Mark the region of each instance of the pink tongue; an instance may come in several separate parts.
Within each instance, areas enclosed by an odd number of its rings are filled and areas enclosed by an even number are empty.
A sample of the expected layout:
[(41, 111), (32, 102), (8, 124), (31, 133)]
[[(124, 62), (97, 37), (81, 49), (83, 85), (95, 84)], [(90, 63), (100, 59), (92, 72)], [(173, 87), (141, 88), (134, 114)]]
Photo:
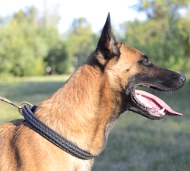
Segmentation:
[(165, 108), (164, 112), (168, 115), (173, 115), (182, 116), (183, 114), (177, 112), (172, 109), (162, 100), (156, 96), (147, 92), (139, 90), (135, 90), (136, 97), (137, 95), (141, 95), (143, 97), (140, 99), (143, 99), (143, 103), (148, 107), (152, 107), (157, 110), (159, 110)]

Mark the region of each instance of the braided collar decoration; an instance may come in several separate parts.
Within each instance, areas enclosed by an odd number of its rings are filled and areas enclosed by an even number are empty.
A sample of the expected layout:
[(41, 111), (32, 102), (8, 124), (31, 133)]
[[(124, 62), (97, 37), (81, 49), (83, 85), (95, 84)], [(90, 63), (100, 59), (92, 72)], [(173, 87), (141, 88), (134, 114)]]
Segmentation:
[(63, 137), (59, 134), (46, 125), (37, 118), (34, 114), (35, 110), (36, 110), (37, 106), (33, 106), (31, 109), (28, 105), (24, 105), (22, 109), (22, 114), (27, 122), (29, 123), (34, 130), (35, 131), (42, 136), (55, 145), (61, 149), (75, 157), (80, 158), (78, 159), (88, 160), (94, 158), (90, 153), (85, 151), (81, 149), (71, 142)]

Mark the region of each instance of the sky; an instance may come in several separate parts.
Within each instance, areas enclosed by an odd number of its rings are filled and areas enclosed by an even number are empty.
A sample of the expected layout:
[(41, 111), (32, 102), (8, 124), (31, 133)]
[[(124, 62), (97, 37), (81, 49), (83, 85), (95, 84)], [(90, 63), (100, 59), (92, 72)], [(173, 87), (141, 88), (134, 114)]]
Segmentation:
[(49, 9), (58, 5), (58, 12), (61, 18), (59, 23), (58, 28), (61, 33), (67, 32), (74, 18), (78, 18), (82, 17), (86, 18), (91, 25), (93, 31), (98, 32), (103, 26), (105, 22), (108, 12), (110, 12), (111, 16), (112, 25), (116, 27), (126, 21), (131, 21), (136, 18), (144, 20), (145, 16), (141, 13), (138, 13), (130, 7), (134, 5), (139, 0), (0, 0), (0, 17), (9, 16), (15, 12), (19, 11), (21, 9), (25, 9), (30, 6), (36, 6), (39, 11), (43, 11), (45, 5)]

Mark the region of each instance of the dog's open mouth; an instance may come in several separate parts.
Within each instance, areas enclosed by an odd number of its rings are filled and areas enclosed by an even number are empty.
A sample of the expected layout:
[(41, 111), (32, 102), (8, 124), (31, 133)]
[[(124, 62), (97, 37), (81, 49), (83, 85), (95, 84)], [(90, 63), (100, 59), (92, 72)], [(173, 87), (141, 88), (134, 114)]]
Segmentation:
[(162, 100), (156, 96), (152, 94), (145, 91), (139, 90), (134, 89), (132, 94), (133, 94), (135, 100), (137, 105), (145, 110), (151, 115), (154, 117), (159, 118), (165, 117), (163, 116), (165, 115), (171, 115), (180, 116), (184, 115), (180, 113), (175, 111), (168, 105)]

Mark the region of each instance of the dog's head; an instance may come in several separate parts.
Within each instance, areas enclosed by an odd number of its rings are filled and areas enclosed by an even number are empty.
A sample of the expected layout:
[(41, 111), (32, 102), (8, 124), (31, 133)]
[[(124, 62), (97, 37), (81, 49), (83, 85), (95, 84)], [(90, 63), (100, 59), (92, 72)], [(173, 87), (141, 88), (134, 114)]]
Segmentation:
[(173, 115), (183, 115), (180, 113), (176, 112), (172, 109), (163, 101), (157, 97), (151, 94), (144, 91), (136, 90), (137, 86), (144, 86), (150, 88), (156, 89), (162, 91), (173, 91), (177, 90), (183, 86), (186, 80), (184, 76), (172, 71), (157, 66), (152, 63), (146, 55), (139, 51), (133, 48), (117, 42), (111, 30), (110, 16), (109, 13), (106, 22), (103, 28), (101, 36), (98, 43), (97, 47), (93, 56), (104, 74), (105, 74), (109, 82), (111, 89), (116, 92), (120, 92), (124, 101), (122, 105), (123, 110), (130, 110), (140, 114), (148, 118), (153, 119), (158, 119), (163, 118), (164, 114)]

